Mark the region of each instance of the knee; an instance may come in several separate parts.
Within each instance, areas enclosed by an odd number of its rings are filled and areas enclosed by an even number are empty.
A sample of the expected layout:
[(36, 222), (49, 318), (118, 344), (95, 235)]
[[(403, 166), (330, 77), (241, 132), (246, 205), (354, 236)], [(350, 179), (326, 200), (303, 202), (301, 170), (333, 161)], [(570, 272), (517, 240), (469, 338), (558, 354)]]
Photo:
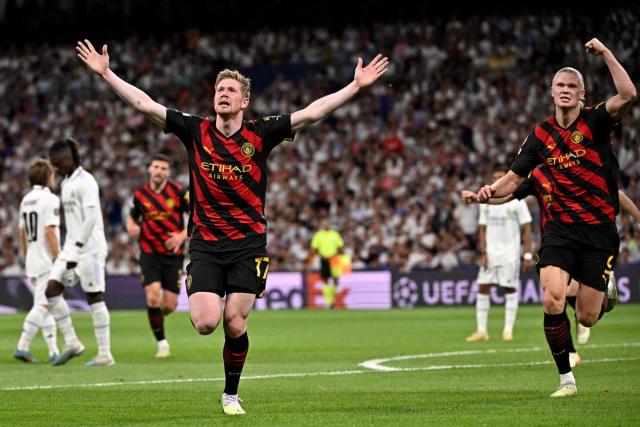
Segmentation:
[(150, 307), (159, 307), (161, 304), (161, 299), (158, 297), (148, 295), (147, 298), (147, 305)]
[(241, 316), (234, 316), (225, 318), (224, 326), (225, 334), (233, 338), (238, 337), (245, 333), (246, 329), (246, 320)]
[(146, 298), (148, 306), (153, 307), (159, 307), (162, 302), (160, 289), (156, 289), (156, 287), (151, 284), (146, 287), (145, 290)]
[(192, 317), (191, 321), (193, 325), (197, 332), (201, 335), (208, 335), (214, 332), (217, 326), (217, 322), (215, 322), (204, 320), (194, 320)]
[(103, 294), (102, 292), (97, 292), (93, 293), (87, 293), (87, 300), (90, 305), (100, 302), (104, 301)]
[(544, 297), (543, 305), (544, 305), (545, 312), (550, 313), (561, 313), (564, 309), (565, 303), (564, 299), (560, 293), (545, 292)]
[(199, 323), (195, 324), (196, 331), (201, 335), (208, 335), (214, 332), (215, 330), (215, 326), (206, 324), (207, 323)]
[(164, 315), (168, 315), (175, 311), (177, 307), (178, 301), (178, 295), (168, 291), (164, 291), (161, 305), (162, 311)]
[(579, 312), (575, 314), (577, 315), (577, 321), (583, 326), (587, 327), (591, 327), (595, 325), (598, 321), (599, 313), (583, 313)]
[(490, 294), (491, 289), (492, 285), (490, 284), (481, 284), (480, 286), (479, 284), (478, 293), (481, 294), (486, 295)]
[(62, 285), (58, 282), (54, 280), (49, 280), (47, 286), (47, 288), (45, 292), (46, 297), (49, 298), (57, 296), (62, 294), (63, 289)]

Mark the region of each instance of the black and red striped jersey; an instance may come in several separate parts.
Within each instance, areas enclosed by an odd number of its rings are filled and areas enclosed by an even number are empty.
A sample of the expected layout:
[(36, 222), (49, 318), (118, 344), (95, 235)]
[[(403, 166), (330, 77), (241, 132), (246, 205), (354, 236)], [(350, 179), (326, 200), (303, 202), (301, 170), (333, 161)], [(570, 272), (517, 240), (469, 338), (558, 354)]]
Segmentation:
[(293, 138), (290, 115), (271, 116), (252, 121), (245, 121), (236, 133), (228, 137), (221, 133), (215, 126), (215, 118), (205, 118), (168, 109), (165, 132), (175, 133), (187, 148), (190, 172), (190, 225), (192, 245), (207, 242), (206, 251), (233, 251), (264, 246), (266, 242), (265, 198), (267, 185), (267, 158), (272, 149), (284, 140)]
[(183, 213), (187, 212), (189, 201), (189, 193), (178, 183), (168, 181), (161, 192), (155, 192), (148, 183), (137, 189), (134, 194), (130, 216), (141, 226), (139, 241), (141, 250), (146, 253), (173, 254), (165, 248), (164, 242), (170, 237), (169, 233), (181, 232), (184, 228), (184, 222)]
[(548, 171), (554, 192), (553, 197), (554, 201), (550, 208), (550, 220), (555, 222), (589, 224), (613, 223), (619, 210), (617, 179), (618, 163), (611, 147), (610, 134), (616, 124), (607, 111), (603, 102), (596, 107), (583, 109), (573, 123), (566, 128), (561, 127), (554, 116), (539, 124), (524, 142), (511, 168), (513, 172), (520, 176), (527, 176), (538, 164), (543, 164)]
[(541, 232), (545, 225), (551, 218), (551, 213), (554, 200), (554, 194), (553, 183), (550, 171), (544, 165), (540, 165), (532, 171), (527, 179), (520, 184), (513, 194), (516, 199), (521, 200), (529, 196), (533, 196), (537, 199), (541, 212)]

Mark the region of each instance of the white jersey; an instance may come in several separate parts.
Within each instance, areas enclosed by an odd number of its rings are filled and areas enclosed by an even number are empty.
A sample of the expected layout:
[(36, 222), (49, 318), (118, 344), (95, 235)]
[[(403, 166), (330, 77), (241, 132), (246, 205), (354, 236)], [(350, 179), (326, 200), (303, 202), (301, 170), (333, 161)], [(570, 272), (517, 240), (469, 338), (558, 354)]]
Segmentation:
[(503, 265), (519, 261), (521, 249), (521, 225), (531, 223), (532, 219), (528, 208), (525, 201), (513, 200), (509, 202), (501, 205), (492, 205), (484, 204), (480, 206), (479, 224), (487, 226), (485, 235), (487, 254), (489, 267)]
[(63, 180), (61, 184), (61, 194), (62, 204), (64, 208), (66, 231), (65, 247), (73, 244), (81, 238), (82, 225), (86, 215), (86, 209), (90, 207), (96, 207), (98, 216), (97, 220), (89, 237), (80, 251), (80, 253), (99, 253), (107, 255), (107, 245), (104, 230), (103, 220), (99, 195), (99, 187), (94, 177), (88, 172), (79, 166), (71, 175)]
[(19, 227), (24, 230), (27, 242), (25, 266), (27, 277), (36, 277), (48, 272), (52, 268), (53, 260), (49, 246), (45, 237), (45, 228), (49, 226), (55, 226), (59, 245), (60, 205), (60, 199), (46, 187), (35, 185), (21, 201), (19, 212)]

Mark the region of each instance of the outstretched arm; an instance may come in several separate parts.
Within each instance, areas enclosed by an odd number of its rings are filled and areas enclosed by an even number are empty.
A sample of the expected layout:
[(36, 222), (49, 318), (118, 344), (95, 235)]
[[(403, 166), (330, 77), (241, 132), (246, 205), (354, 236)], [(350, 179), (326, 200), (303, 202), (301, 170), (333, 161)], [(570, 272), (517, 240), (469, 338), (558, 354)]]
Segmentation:
[(525, 178), (518, 175), (510, 169), (506, 174), (490, 185), (486, 185), (481, 188), (478, 193), (478, 199), (480, 203), (487, 203), (488, 200), (492, 198), (502, 198), (511, 194), (516, 190), (519, 185), (523, 182)]
[(291, 116), (291, 127), (294, 132), (312, 124), (321, 119), (344, 104), (356, 94), (361, 89), (372, 84), (383, 74), (387, 71), (389, 63), (388, 58), (378, 54), (366, 67), (362, 67), (363, 62), (359, 57), (355, 71), (354, 80), (341, 90), (321, 98), (313, 102), (304, 109), (294, 112)]
[(109, 67), (109, 58), (106, 43), (102, 48), (102, 55), (97, 52), (89, 40), (85, 39), (84, 43), (79, 41), (76, 47), (77, 55), (93, 72), (102, 77), (115, 93), (132, 107), (149, 118), (156, 124), (164, 128), (166, 121), (166, 108), (162, 105), (154, 101), (145, 93), (141, 90), (119, 78)]
[(633, 201), (621, 191), (619, 189), (619, 197), (621, 210), (626, 213), (630, 215), (640, 224), (640, 211)]
[(620, 120), (637, 97), (636, 89), (627, 72), (617, 60), (611, 51), (607, 48), (596, 37), (586, 43), (585, 47), (588, 53), (602, 57), (610, 72), (618, 93), (606, 101), (606, 109), (615, 121)]
[[(479, 203), (479, 198), (477, 193), (467, 190), (462, 190), (461, 196), (465, 204), (470, 204)], [(507, 203), (515, 198), (513, 194), (510, 194), (506, 196), (501, 198), (497, 198), (491, 197), (486, 203), (490, 205), (499, 205)]]

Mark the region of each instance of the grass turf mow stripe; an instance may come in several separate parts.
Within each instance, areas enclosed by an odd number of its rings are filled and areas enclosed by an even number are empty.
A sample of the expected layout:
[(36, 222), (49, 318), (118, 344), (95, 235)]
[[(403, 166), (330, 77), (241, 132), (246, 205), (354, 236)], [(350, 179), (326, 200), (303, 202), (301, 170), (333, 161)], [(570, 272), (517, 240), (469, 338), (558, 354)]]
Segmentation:
[[(435, 365), (407, 368), (383, 366), (383, 363), (395, 362), (405, 360), (434, 358), (441, 357), (448, 358), (458, 356), (480, 354), (509, 353), (541, 351), (547, 351), (547, 347), (529, 347), (531, 348), (508, 349), (491, 349), (433, 353), (400, 356), (389, 358), (368, 360), (358, 365), (367, 369), (332, 371), (267, 374), (265, 375), (249, 375), (241, 377), (243, 381), (282, 378), (294, 378), (328, 376), (358, 375), (368, 373), (381, 373), (462, 369), (476, 369), (502, 367), (514, 367), (544, 365), (554, 364), (552, 360), (488, 364), (463, 364)], [(208, 378), (187, 378), (160, 380), (130, 381), (111, 382), (76, 384), (42, 385), (11, 387), (2, 387), (0, 391), (42, 390), (72, 388), (91, 388), (114, 387), (134, 385), (151, 385), (185, 383), (206, 382), (219, 382), (224, 381), (225, 377), (210, 377)], [(618, 358), (606, 358), (583, 360), (582, 364), (599, 363), (610, 363), (640, 360), (640, 357), (622, 357)], [(582, 348), (601, 348), (640, 347), (640, 342), (629, 342), (625, 343), (587, 345)]]

